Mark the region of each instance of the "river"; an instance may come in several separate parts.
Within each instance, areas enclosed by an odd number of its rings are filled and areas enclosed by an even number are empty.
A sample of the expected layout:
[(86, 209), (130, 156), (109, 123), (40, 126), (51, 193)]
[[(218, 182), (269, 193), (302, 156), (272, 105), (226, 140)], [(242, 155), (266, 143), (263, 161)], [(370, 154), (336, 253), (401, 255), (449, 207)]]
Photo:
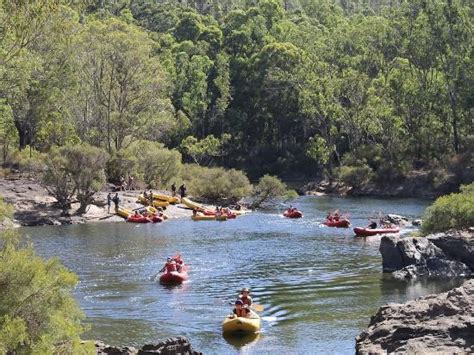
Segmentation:
[[(405, 283), (393, 281), (381, 272), (381, 258), (378, 250), (380, 237), (354, 238), (351, 229), (338, 229), (319, 226), (328, 210), (338, 208), (349, 213), (353, 226), (366, 226), (368, 216), (376, 216), (378, 212), (401, 214), (412, 218), (420, 217), (430, 201), (408, 199), (338, 198), (309, 196), (300, 198), (292, 204), (305, 212), (304, 218), (297, 220), (283, 218), (279, 212), (257, 212), (225, 222), (196, 222), (176, 218), (161, 224), (136, 225), (125, 223), (108, 223), (47, 227), (21, 228), (22, 233), (31, 239), (39, 255), (46, 257), (58, 256), (65, 265), (79, 276), (80, 282), (74, 293), (92, 328), (83, 338), (99, 339), (113, 345), (139, 345), (172, 336), (183, 335), (189, 338), (194, 348), (207, 354), (260, 353), (274, 352), (289, 353), (354, 353), (355, 338), (367, 325), (371, 316), (380, 306), (389, 302), (402, 302), (428, 293), (445, 291), (452, 286), (448, 283), (421, 282)], [(221, 333), (221, 323), (241, 287), (251, 287), (254, 301), (265, 306), (261, 334), (244, 338), (224, 338)], [(190, 281), (178, 287), (165, 287), (156, 282), (154, 277), (166, 258), (179, 252), (190, 265)]]

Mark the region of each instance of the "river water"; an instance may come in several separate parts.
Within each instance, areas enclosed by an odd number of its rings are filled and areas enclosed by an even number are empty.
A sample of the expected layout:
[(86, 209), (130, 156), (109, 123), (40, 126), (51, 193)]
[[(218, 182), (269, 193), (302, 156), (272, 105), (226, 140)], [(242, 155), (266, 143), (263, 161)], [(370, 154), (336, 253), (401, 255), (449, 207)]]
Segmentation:
[[(32, 240), (38, 254), (45, 257), (58, 256), (67, 267), (79, 275), (80, 282), (74, 293), (92, 328), (83, 338), (99, 339), (114, 345), (138, 345), (177, 335), (188, 336), (194, 348), (207, 354), (260, 353), (354, 353), (354, 339), (367, 325), (371, 316), (380, 306), (389, 302), (402, 302), (428, 293), (445, 291), (454, 285), (448, 283), (421, 282), (407, 283), (394, 281), (381, 273), (381, 258), (378, 250), (380, 237), (354, 238), (352, 230), (321, 227), (320, 223), (330, 209), (348, 210), (353, 226), (365, 226), (369, 216), (378, 216), (378, 211), (420, 218), (429, 201), (405, 199), (302, 197), (292, 204), (305, 212), (304, 219), (294, 220), (281, 217), (281, 211), (257, 212), (225, 222), (195, 222), (189, 219), (174, 219), (161, 224), (136, 225), (121, 223), (25, 228), (20, 230)], [(242, 338), (224, 338), (221, 333), (221, 323), (241, 287), (251, 287), (254, 302), (264, 305), (262, 331), (258, 335)], [(190, 266), (190, 281), (178, 287), (165, 287), (156, 282), (155, 276), (166, 258), (179, 252)]]

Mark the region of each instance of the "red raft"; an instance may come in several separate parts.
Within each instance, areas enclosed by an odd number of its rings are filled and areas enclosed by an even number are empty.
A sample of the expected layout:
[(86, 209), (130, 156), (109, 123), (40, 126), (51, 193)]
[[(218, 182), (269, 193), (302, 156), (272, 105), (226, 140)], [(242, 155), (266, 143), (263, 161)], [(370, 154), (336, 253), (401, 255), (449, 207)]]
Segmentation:
[(347, 219), (341, 219), (337, 221), (333, 220), (327, 220), (322, 224), (329, 227), (346, 228), (348, 228), (350, 225), (350, 221)]
[(399, 233), (400, 229), (398, 227), (388, 228), (383, 228), (375, 229), (365, 228), (355, 227), (354, 229), (354, 233), (358, 236), (371, 236), (379, 234)]
[(127, 222), (136, 223), (149, 223), (150, 221), (148, 218), (142, 215), (131, 215), (127, 218)]
[(177, 271), (173, 271), (165, 270), (165, 272), (161, 274), (160, 278), (159, 279), (160, 283), (165, 284), (179, 284), (187, 280), (188, 280), (187, 266), (183, 263), (181, 266), (181, 270), (179, 272)]
[(283, 214), (284, 217), (291, 218), (301, 218), (303, 217), (303, 213), (300, 211), (295, 209), (293, 210), (286, 210)]

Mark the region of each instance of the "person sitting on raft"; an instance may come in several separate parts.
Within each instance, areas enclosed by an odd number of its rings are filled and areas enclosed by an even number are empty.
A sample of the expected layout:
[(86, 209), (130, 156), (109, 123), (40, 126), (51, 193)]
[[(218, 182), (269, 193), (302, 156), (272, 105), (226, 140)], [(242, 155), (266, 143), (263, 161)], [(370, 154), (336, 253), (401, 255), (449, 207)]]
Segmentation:
[(243, 288), (240, 293), (238, 297), (243, 303), (245, 305), (249, 307), (252, 305), (252, 299), (250, 296), (250, 290), (247, 288)]
[(376, 229), (377, 227), (377, 223), (374, 221), (370, 221), (370, 222), (367, 228), (372, 229)]
[(241, 300), (236, 300), (235, 303), (235, 307), (233, 310), (233, 314), (238, 317), (248, 317), (250, 313), (251, 312), (249, 308), (245, 306)]
[(168, 257), (170, 258), (167, 258), (167, 261), (163, 268), (159, 271), (162, 272), (166, 271), (165, 270), (168, 272), (176, 272), (177, 270), (177, 266), (176, 261), (172, 258)]
[(340, 220), (339, 210), (336, 210), (333, 215), (333, 220), (337, 222)]

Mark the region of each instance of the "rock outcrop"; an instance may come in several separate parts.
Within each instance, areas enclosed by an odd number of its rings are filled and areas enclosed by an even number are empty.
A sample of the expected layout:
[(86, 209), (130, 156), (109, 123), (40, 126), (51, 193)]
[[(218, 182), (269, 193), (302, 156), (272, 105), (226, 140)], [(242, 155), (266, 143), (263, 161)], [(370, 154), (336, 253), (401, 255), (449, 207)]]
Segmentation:
[(356, 339), (356, 354), (378, 354), (398, 352), (409, 353), (474, 353), (474, 279), (465, 282), (462, 286), (438, 295), (430, 295), (402, 304), (391, 304), (381, 307), (376, 315), (372, 317), (368, 329), (360, 334)]
[(383, 272), (393, 272), (394, 277), (398, 279), (412, 279), (419, 276), (434, 277), (453, 277), (460, 276), (464, 277), (474, 275), (474, 233), (467, 231), (449, 231), (449, 232), (430, 235), (426, 237), (410, 237), (404, 238), (397, 236), (382, 236), (381, 243), (379, 249), (383, 257)]
[(121, 347), (111, 346), (99, 341), (95, 342), (96, 352), (99, 355), (155, 355), (159, 354), (166, 355), (178, 354), (183, 355), (201, 355), (202, 353), (195, 351), (192, 347), (188, 339), (183, 337), (176, 337), (167, 339), (156, 344), (149, 344), (145, 345), (139, 349), (132, 347), (124, 346), (126, 347)]

